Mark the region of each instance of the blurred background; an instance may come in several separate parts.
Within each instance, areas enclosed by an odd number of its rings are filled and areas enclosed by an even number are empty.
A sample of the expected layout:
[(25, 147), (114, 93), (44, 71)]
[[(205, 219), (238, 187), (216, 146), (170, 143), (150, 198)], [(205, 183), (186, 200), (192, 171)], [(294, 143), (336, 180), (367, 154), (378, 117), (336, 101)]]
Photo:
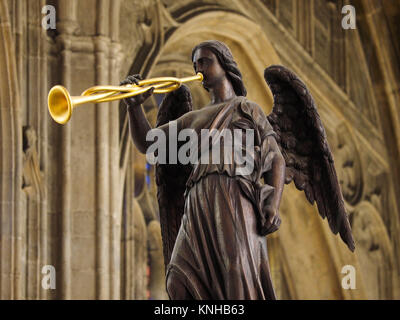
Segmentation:
[[(327, 223), (318, 216), (318, 212), (293, 185), (286, 186), (281, 206), (282, 224), (279, 231), (268, 237), (270, 261), (273, 282), (279, 299), (400, 299), (400, 156), (399, 25), (400, 3), (394, 0), (327, 1), (323, 0), (201, 0), (58, 0), (0, 0), (0, 238), (0, 299), (166, 299), (165, 283), (154, 169), (136, 149), (130, 139), (125, 106), (119, 102), (84, 105), (75, 110), (69, 123), (63, 126), (52, 121), (47, 109), (47, 94), (53, 85), (62, 84), (75, 96), (93, 85), (116, 85), (128, 75), (140, 73), (143, 77), (192, 75), (191, 49), (202, 40), (215, 39), (225, 42), (231, 49), (243, 75), (249, 99), (258, 103), (268, 115), (272, 107), (272, 96), (263, 78), (263, 69), (272, 64), (283, 64), (298, 74), (312, 92), (328, 136), (356, 242), (356, 251), (352, 254), (338, 237), (332, 234)], [(208, 103), (208, 95), (199, 83), (190, 83), (195, 109)], [(161, 95), (155, 95), (143, 105), (149, 120), (154, 126)], [(346, 290), (342, 285), (345, 265), (354, 266), (355, 288)], [(355, 15), (343, 10), (344, 5), (353, 5)], [(46, 266), (53, 266), (54, 278), (50, 278)]]

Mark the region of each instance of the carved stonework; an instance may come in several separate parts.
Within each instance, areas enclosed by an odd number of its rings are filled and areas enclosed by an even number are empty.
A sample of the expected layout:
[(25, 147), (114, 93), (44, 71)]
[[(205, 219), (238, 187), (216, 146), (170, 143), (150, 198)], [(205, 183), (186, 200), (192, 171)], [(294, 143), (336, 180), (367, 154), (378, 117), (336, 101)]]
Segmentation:
[(36, 133), (34, 129), (30, 127), (26, 127), (24, 130), (24, 143), (23, 172), (23, 184), (22, 189), (27, 193), (28, 197), (40, 196), (43, 195), (43, 190), (44, 186), (43, 181), (43, 174), (40, 169), (40, 165), (38, 155), (36, 144), (37, 142), (37, 138)]
[(366, 290), (367, 298), (372, 299), (380, 298), (381, 299), (393, 299), (393, 291), (396, 284), (394, 255), (391, 242), (386, 228), (376, 208), (370, 202), (362, 202), (354, 209), (352, 220), (353, 233), (357, 244), (357, 254), (360, 262), (361, 274)]
[(137, 16), (137, 27), (140, 31), (140, 35), (142, 44), (139, 49), (137, 54), (131, 66), (130, 74), (135, 74), (139, 73), (146, 77), (149, 73), (165, 41), (166, 35), (171, 31), (177, 28), (179, 25), (172, 17), (160, 0), (152, 0), (145, 2), (140, 2), (140, 6), (138, 11), (142, 14)]
[(349, 129), (345, 124), (341, 124), (337, 129), (337, 150), (335, 154), (335, 162), (338, 172), (339, 180), (344, 198), (349, 204), (354, 205), (360, 201), (363, 191), (363, 184), (362, 165), (357, 146), (353, 135)]
[(380, 164), (370, 158), (366, 163), (367, 163), (365, 170), (365, 176), (366, 184), (365, 182), (364, 200), (370, 202), (380, 214), (382, 220), (388, 231), (390, 237), (394, 240), (396, 236), (397, 223), (395, 221), (390, 189), (389, 185), (390, 175)]
[(384, 209), (388, 209), (384, 202), (386, 196), (388, 191), (386, 186), (388, 177), (387, 173), (375, 163), (374, 162), (370, 162), (367, 169), (368, 178), (368, 182), (365, 189), (365, 199), (373, 204), (376, 209), (380, 212), (384, 212)]

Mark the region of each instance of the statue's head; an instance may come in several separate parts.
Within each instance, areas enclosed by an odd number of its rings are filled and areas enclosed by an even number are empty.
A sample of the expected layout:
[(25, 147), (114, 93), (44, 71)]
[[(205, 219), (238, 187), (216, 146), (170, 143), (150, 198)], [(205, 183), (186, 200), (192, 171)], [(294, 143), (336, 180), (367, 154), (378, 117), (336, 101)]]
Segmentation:
[(231, 52), (227, 45), (219, 41), (215, 40), (209, 40), (201, 43), (194, 47), (192, 51), (192, 60), (194, 63), (194, 58), (197, 51), (203, 49), (207, 52), (207, 50), (215, 55), (218, 61), (219, 65), (225, 72), (226, 76), (231, 83), (235, 92), (237, 96), (246, 96), (247, 92), (242, 80), (242, 76), (239, 70)]

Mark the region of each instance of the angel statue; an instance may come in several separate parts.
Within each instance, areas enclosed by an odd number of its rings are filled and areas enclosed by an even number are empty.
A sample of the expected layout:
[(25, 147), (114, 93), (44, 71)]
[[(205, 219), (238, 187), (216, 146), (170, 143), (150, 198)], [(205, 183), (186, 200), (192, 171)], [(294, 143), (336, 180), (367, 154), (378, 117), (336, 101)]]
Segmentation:
[[(267, 117), (258, 105), (246, 98), (246, 90), (240, 72), (229, 48), (222, 42), (211, 40), (200, 43), (191, 51), (194, 70), (203, 74), (203, 87), (209, 92), (211, 101), (206, 107), (192, 111), (192, 98), (188, 88), (183, 85), (178, 89), (167, 94), (160, 105), (155, 129), (152, 129), (144, 114), (141, 104), (153, 93), (153, 88), (147, 92), (125, 100), (128, 109), (130, 132), (134, 142), (140, 152), (145, 153), (153, 142), (147, 139), (153, 130), (162, 130), (166, 136), (166, 150), (172, 145), (170, 132), (173, 125), (178, 133), (188, 128), (200, 136), (205, 128), (216, 134), (198, 144), (197, 160), (214, 146), (215, 139), (223, 131), (244, 131), (247, 135), (233, 135), (244, 143), (234, 142), (234, 146), (247, 153), (247, 157), (253, 165), (251, 170), (238, 170), (240, 165), (223, 157), (218, 163), (207, 161), (194, 161), (187, 163), (169, 161), (156, 164), (156, 179), (166, 276), (166, 289), (170, 299), (276, 299), (271, 279), (267, 250), (267, 235), (278, 230), (281, 223), (279, 208), (284, 184), (293, 180), (297, 189), (303, 190), (311, 205), (316, 201), (320, 215), (328, 220), (332, 232), (340, 235), (351, 251), (355, 248), (350, 226), (325, 131), (310, 93), (304, 84), (293, 72), (282, 66), (271, 66), (265, 69), (264, 76), (274, 96), (273, 111)], [(136, 83), (141, 79), (140, 75), (127, 77), (120, 85)], [(248, 131), (253, 132), (252, 141)]]

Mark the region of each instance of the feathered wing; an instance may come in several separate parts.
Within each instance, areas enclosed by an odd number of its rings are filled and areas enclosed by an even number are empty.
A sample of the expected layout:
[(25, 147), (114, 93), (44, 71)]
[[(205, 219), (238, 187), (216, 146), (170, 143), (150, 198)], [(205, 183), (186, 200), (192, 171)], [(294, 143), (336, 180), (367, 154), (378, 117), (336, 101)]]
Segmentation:
[[(155, 171), (157, 188), (157, 195), (159, 206), (160, 221), (163, 245), (165, 267), (168, 265), (175, 242), (180, 226), (184, 210), (184, 194), (186, 182), (190, 174), (191, 170), (190, 165), (172, 164), (156, 164)], [(158, 127), (162, 125), (178, 118), (184, 114), (192, 110), (192, 98), (189, 90), (184, 84), (180, 88), (167, 94), (160, 105), (158, 113), (156, 126)]]
[(330, 228), (335, 235), (339, 232), (342, 240), (346, 243), (350, 250), (354, 251), (355, 247), (350, 225), (344, 205), (344, 201), (337, 177), (333, 158), (327, 141), (326, 134), (312, 97), (306, 86), (293, 72), (282, 66), (273, 65), (264, 70), (264, 77), (273, 94), (274, 100), (273, 110), (267, 117), (277, 135), (277, 140), (286, 162), (286, 185), (293, 180), (297, 189), (304, 191), (308, 200), (312, 205), (316, 201), (320, 215), (328, 220)]

